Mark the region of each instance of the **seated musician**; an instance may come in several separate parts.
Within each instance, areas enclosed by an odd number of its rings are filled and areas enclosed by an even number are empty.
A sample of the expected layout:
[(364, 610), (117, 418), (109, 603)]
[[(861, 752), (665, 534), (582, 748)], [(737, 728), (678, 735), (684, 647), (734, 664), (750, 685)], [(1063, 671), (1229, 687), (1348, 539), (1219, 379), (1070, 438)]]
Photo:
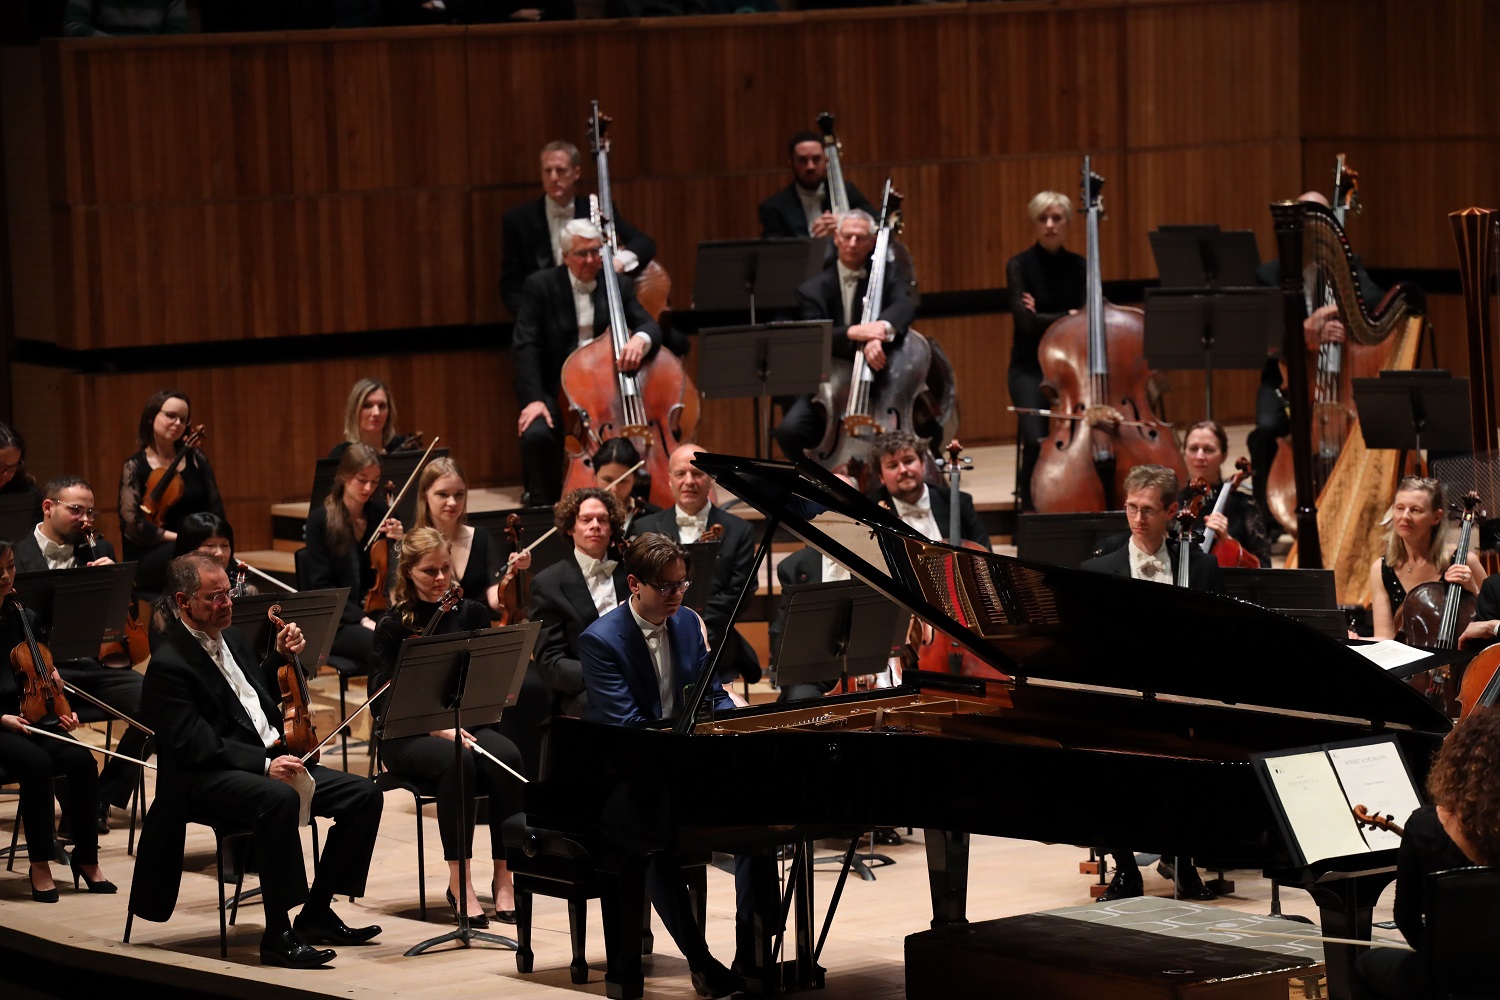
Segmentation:
[[(926, 444), (910, 432), (896, 431), (880, 435), (874, 443), (871, 455), (880, 477), (880, 485), (870, 497), (878, 503), (885, 503), (905, 522), (927, 538), (939, 541), (947, 540), (951, 510), (951, 494), (948, 489), (930, 488), (924, 478)], [(962, 539), (980, 546), (987, 551), (992, 550), (988, 532), (978, 514), (971, 495), (960, 491), (960, 530)]]
[[(1214, 490), (1204, 505), (1204, 515), (1194, 524), (1195, 530), (1211, 529), (1220, 537), (1229, 536), (1257, 558), (1263, 568), (1271, 567), (1271, 539), (1260, 511), (1252, 496), (1235, 489), (1229, 496), (1223, 514), (1213, 513), (1213, 506), (1223, 487), (1222, 466), (1228, 451), (1227, 434), (1215, 420), (1204, 420), (1192, 425), (1187, 432), (1184, 447), (1184, 457), (1190, 481), (1204, 479)], [(1179, 504), (1191, 499), (1186, 484), (1178, 496)]]
[(39, 515), (42, 498), (37, 487), (35, 477), (26, 469), (26, 445), (21, 433), (4, 422), (0, 422), (0, 498), (27, 494), (34, 498), (36, 510)]
[[(225, 511), (211, 465), (201, 449), (185, 447), (183, 439), (191, 421), (190, 401), (183, 393), (164, 389), (151, 397), (142, 411), (137, 430), (139, 451), (125, 460), (121, 474), (118, 511), (125, 561), (137, 560), (137, 580), (159, 586), (165, 564), (173, 557), (171, 545), (184, 517), (205, 510), (222, 517)], [(148, 503), (148, 484), (152, 472), (167, 468), (186, 450), (186, 456), (175, 478), (183, 488), (180, 498), (163, 512), (159, 503), (154, 506), (160, 516), (156, 524), (142, 509), (142, 502)]]
[[(1042, 389), (1043, 374), (1037, 352), (1042, 336), (1054, 321), (1084, 308), (1086, 292), (1086, 260), (1063, 247), (1073, 212), (1072, 202), (1066, 195), (1053, 191), (1041, 191), (1032, 198), (1027, 207), (1036, 234), (1033, 246), (1009, 259), (1006, 266), (1006, 285), (1014, 332), (1006, 383), (1013, 406), (1040, 410), (1049, 406)], [(1048, 417), (1033, 413), (1016, 414), (1021, 458), (1017, 484), (1021, 512), (1033, 511), (1029, 482), (1048, 431)]]
[[(61, 794), (63, 813), (72, 829), (73, 849), (70, 857), (75, 883), (82, 877), (91, 893), (116, 893), (117, 887), (106, 879), (98, 864), (98, 836), (95, 820), (99, 799), (98, 776), (93, 756), (82, 744), (70, 744), (24, 732), (26, 724), (58, 735), (78, 728), (77, 713), (54, 714), (51, 719), (29, 718), (23, 714), (15, 672), (0, 668), (0, 764), (10, 781), (19, 783), (19, 823), (23, 825), (30, 862), (29, 878), (32, 900), (45, 903), (57, 902), (60, 896), (51, 871), (56, 835), (53, 805), (54, 795)], [(0, 641), (8, 651), (26, 643), (20, 608), (12, 599), (17, 564), (11, 543), (0, 540)], [(24, 610), (34, 633), (38, 625), (34, 611)], [(54, 782), (56, 775), (66, 779), (59, 785)], [(60, 688), (62, 677), (55, 674), (54, 679)]]
[[(788, 144), (788, 156), (793, 178), (790, 184), (761, 202), (758, 211), (762, 228), (761, 239), (832, 236), (836, 221), (832, 213), (831, 201), (827, 191), (827, 160), (821, 135), (810, 130), (794, 134)], [(877, 211), (853, 184), (845, 181), (849, 208), (862, 210), (872, 216)]]
[(696, 455), (706, 449), (692, 443), (675, 448), (669, 460), (669, 485), (675, 501), (674, 508), (636, 519), (637, 532), (657, 532), (682, 545), (696, 543), (715, 525), (723, 530), (714, 566), (712, 587), (703, 614), (710, 648), (717, 650), (722, 643), (731, 643), (720, 662), (719, 680), (726, 683), (739, 675), (754, 684), (762, 675), (757, 654), (733, 626), (732, 619), (736, 602), (752, 571), (755, 553), (754, 532), (744, 519), (722, 510), (713, 503), (713, 479), (692, 464)]
[[(588, 699), (585, 719), (615, 725), (634, 725), (668, 718), (692, 709), (684, 703), (708, 657), (703, 620), (681, 604), (689, 584), (687, 552), (666, 536), (648, 531), (636, 537), (627, 550), (624, 562), (630, 598), (589, 626), (578, 641)], [(689, 963), (694, 988), (700, 996), (721, 997), (742, 990), (742, 980), (712, 957), (690, 905), (675, 852), (665, 851), (654, 854), (647, 868), (647, 892), (669, 933)], [(715, 711), (734, 708), (726, 692), (714, 681), (710, 693)]]
[[(469, 799), (464, 804), (465, 828), (461, 836), (457, 828), (459, 782), (453, 745), (455, 733), (450, 727), (427, 734), (380, 740), (379, 760), (382, 767), (436, 795), (438, 820), (444, 853), (450, 872), (448, 899), (457, 917), (461, 863), (466, 895), (464, 904), (470, 926), (482, 928), (489, 926), (469, 869), (476, 814), (476, 796), (488, 795), (493, 866), (492, 895), (498, 920), (515, 923), (513, 884), (506, 864), (501, 829), (503, 820), (521, 811), (521, 792), (518, 780), (492, 761), (472, 751), (468, 752), (461, 781)], [(371, 691), (377, 691), (393, 677), (403, 641), (423, 632), (455, 578), (450, 545), (435, 527), (417, 527), (403, 540), (392, 605), (380, 620), (375, 633), (375, 651), (369, 681)], [(490, 627), (490, 611), (480, 602), (465, 598), (439, 621), (431, 635), (464, 632)], [(464, 740), (477, 744), (518, 771), (522, 768), (521, 752), (493, 725), (464, 730)], [(372, 708), (376, 719), (383, 719), (387, 698), (383, 696)]]
[[(378, 925), (351, 929), (330, 909), (333, 895), (363, 896), (384, 798), (369, 780), (316, 764), (304, 766), (297, 755), (288, 753), (281, 728), (282, 713), (267, 692), (278, 668), (307, 645), (295, 622), (278, 631), (274, 649), (258, 664), (245, 638), (230, 625), (234, 608), (227, 575), (215, 559), (195, 552), (175, 559), (169, 566), (168, 586), (177, 610), (163, 645), (154, 652), (142, 699), (143, 720), (155, 730), (160, 760), (157, 795), (145, 822), (131, 892), (131, 912), (147, 920), (167, 921), (175, 906), (180, 883), (186, 822), (203, 820), (253, 829), (266, 924), (259, 951), (263, 964), (305, 969), (327, 964), (336, 954), (316, 944), (358, 945), (380, 934)], [(297, 783), (312, 777), (311, 814), (333, 819), (310, 890), (307, 882), (299, 827), (300, 799)], [(293, 926), (289, 910), (303, 904)]]
[[(559, 401), (563, 363), (571, 352), (599, 336), (608, 336), (609, 312), (606, 289), (600, 280), (602, 235), (588, 220), (573, 220), (562, 227), (563, 265), (533, 272), (522, 287), (512, 344), (517, 400), (521, 407), (518, 421), (526, 493), (523, 505), (549, 505), (559, 497), (564, 475), (564, 418)], [(620, 370), (633, 372), (653, 355), (663, 339), (660, 328), (637, 302), (629, 279), (619, 279), (625, 317), (633, 332), (619, 358)]]
[(1439, 580), (1460, 584), (1471, 593), (1479, 594), (1486, 575), (1476, 552), (1471, 551), (1463, 564), (1454, 564), (1456, 544), (1446, 529), (1447, 513), (1442, 486), (1438, 480), (1407, 476), (1400, 481), (1393, 503), (1384, 554), (1372, 563), (1369, 580), (1375, 639), (1396, 638), (1395, 617), (1412, 589), (1423, 583)]
[[(16, 541), (13, 551), (18, 572), (36, 572), (113, 564), (114, 549), (108, 540), (96, 535), (89, 544), (95, 523), (94, 491), (88, 482), (77, 476), (59, 476), (49, 481), (43, 490), (42, 517), (31, 533)], [(65, 681), (128, 716), (138, 718), (143, 676), (134, 670), (106, 668), (95, 657), (57, 662), (56, 667)], [(117, 758), (108, 758), (99, 779), (99, 799), (96, 818), (90, 821), (101, 834), (109, 832), (108, 818), (110, 806), (125, 807), (140, 775), (139, 766)], [(140, 760), (145, 749), (145, 733), (127, 724), (118, 747), (120, 753)], [(54, 631), (67, 623), (53, 622)], [(88, 719), (91, 706), (83, 705)]]
[(1489, 646), (1500, 640), (1500, 574), (1487, 576), (1481, 585), (1476, 602), (1474, 617), (1459, 636), (1459, 643), (1462, 648), (1476, 650)]
[[(174, 558), (192, 552), (200, 552), (217, 561), (231, 578), (231, 588), (235, 597), (259, 595), (258, 588), (247, 582), (248, 574), (234, 557), (234, 537), (232, 527), (227, 520), (205, 512), (189, 516), (184, 520), (174, 545)], [(176, 617), (175, 603), (168, 594), (154, 601), (148, 635), (151, 650), (155, 649), (164, 640), (169, 622)]]
[[(1082, 569), (1171, 585), (1179, 549), (1177, 540), (1167, 538), (1168, 525), (1177, 512), (1178, 483), (1174, 471), (1158, 465), (1138, 465), (1129, 472), (1124, 482), (1125, 508), (1130, 529), (1129, 542), (1117, 550), (1084, 562)], [(1105, 892), (1098, 899), (1102, 902), (1144, 895), (1143, 880), (1133, 852), (1121, 849), (1105, 848), (1115, 859), (1116, 873)], [(1189, 557), (1189, 589), (1215, 593), (1221, 589), (1219, 567), (1215, 558), (1194, 548)], [(1215, 898), (1213, 893), (1204, 886), (1196, 869), (1185, 865), (1171, 873), (1166, 862), (1157, 869), (1174, 880), (1177, 899), (1204, 900)]]
[[(365, 609), (366, 597), (378, 580), (367, 542), (376, 525), (388, 544), (403, 537), (401, 521), (389, 516), (384, 498), (376, 493), (382, 481), (378, 457), (369, 445), (353, 444), (343, 453), (332, 489), (322, 505), (310, 512), (305, 529), (305, 589), (350, 588), (330, 652), (367, 666), (371, 661), (376, 616)], [(388, 580), (380, 580), (378, 591), (388, 591)], [(390, 557), (386, 573), (396, 561)]]
[[(869, 213), (857, 208), (838, 221), (835, 231), (836, 262), (798, 288), (802, 318), (810, 320), (832, 320), (832, 356), (852, 362), (856, 349), (863, 352), (878, 381), (889, 360), (888, 354), (899, 350), (915, 312), (908, 283), (892, 277), (884, 282), (881, 306), (876, 321), (861, 323), (872, 252), (876, 243), (876, 224)], [(801, 396), (788, 409), (774, 433), (784, 454), (793, 461), (805, 457), (806, 452), (820, 443), (825, 431), (825, 421), (841, 419), (842, 414), (825, 414), (810, 394)]]
[(486, 606), (495, 614), (501, 611), (500, 591), (513, 574), (531, 566), (530, 552), (503, 553), (487, 531), (480, 531), (466, 523), (468, 490), (464, 474), (457, 462), (449, 457), (434, 459), (424, 466), (418, 481), (419, 498), (415, 526), (436, 528), (448, 543), (452, 561), (453, 575), (468, 598)]
[(1500, 767), (1500, 709), (1481, 707), (1460, 722), (1442, 744), (1426, 781), (1430, 803), (1420, 807), (1404, 822), (1395, 883), (1394, 920), (1414, 952), (1371, 947), (1358, 956), (1350, 984), (1352, 1000), (1421, 1000), (1438, 995), (1430, 982), (1429, 934), (1424, 925), (1429, 905), (1429, 877), (1436, 872), (1500, 863)]
[[(1268, 524), (1275, 524), (1267, 503), (1266, 485), (1281, 439), (1291, 433), (1288, 405), (1283, 390), (1282, 358), (1273, 350), (1263, 369), (1257, 396), (1256, 424), (1247, 441), (1252, 466), (1259, 472), (1252, 480), (1255, 498)], [(1304, 337), (1308, 351), (1316, 352), (1322, 343), (1343, 343), (1347, 330), (1336, 305), (1311, 302), (1313, 288), (1307, 287), (1309, 317), (1304, 322)], [(1357, 253), (1352, 260), (1355, 277), (1367, 307), (1371, 308), (1380, 303), (1385, 294), (1369, 275)], [(1256, 280), (1260, 285), (1279, 288), (1281, 283), (1280, 260), (1273, 259), (1262, 264), (1256, 272)], [(1329, 207), (1328, 197), (1317, 191), (1308, 191), (1298, 196), (1297, 201)], [(1310, 381), (1315, 378), (1315, 372), (1309, 368)]]
[[(780, 560), (776, 568), (779, 585), (783, 592), (788, 586), (848, 581), (851, 577), (847, 567), (809, 545)], [(820, 697), (837, 686), (837, 681), (782, 686), (777, 701), (794, 701)], [(788, 606), (787, 600), (783, 593), (774, 618), (768, 627), (768, 647), (773, 658), (777, 656), (781, 636), (784, 632)], [(837, 478), (857, 490), (857, 483), (853, 478), (844, 474), (836, 474)]]
[(606, 490), (614, 483), (612, 491), (625, 509), (625, 520), (621, 535), (626, 538), (633, 536), (632, 523), (637, 518), (657, 513), (662, 509), (636, 493), (645, 481), (636, 472), (630, 472), (640, 461), (639, 452), (629, 438), (615, 437), (604, 442), (592, 458), (595, 471), (595, 485)]
[(330, 449), (328, 458), (340, 459), (351, 444), (363, 443), (380, 455), (412, 447), (415, 443), (396, 431), (397, 409), (393, 394), (384, 382), (370, 376), (354, 382), (346, 403), (343, 428), (344, 438)]
[[(512, 207), (502, 217), (503, 252), (500, 288), (502, 301), (514, 317), (521, 317), (524, 284), (533, 273), (563, 264), (567, 245), (561, 231), (573, 220), (590, 220), (590, 198), (575, 191), (582, 172), (580, 152), (573, 144), (563, 141), (553, 141), (544, 146), (539, 157), (543, 197)], [(621, 273), (638, 273), (650, 263), (656, 252), (655, 241), (620, 217), (617, 203), (614, 224), (622, 245), (615, 255), (615, 270)]]

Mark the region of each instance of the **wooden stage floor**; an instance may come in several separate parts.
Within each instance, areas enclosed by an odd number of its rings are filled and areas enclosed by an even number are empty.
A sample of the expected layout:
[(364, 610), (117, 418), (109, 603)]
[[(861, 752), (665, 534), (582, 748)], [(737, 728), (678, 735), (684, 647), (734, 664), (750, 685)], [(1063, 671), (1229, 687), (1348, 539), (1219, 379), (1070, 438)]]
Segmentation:
[[(263, 968), (257, 962), (262, 913), (254, 901), (241, 910), (239, 926), (230, 929), (230, 958), (219, 959), (212, 837), (204, 827), (190, 827), (186, 873), (177, 912), (166, 925), (136, 921), (130, 945), (120, 943), (131, 871), (123, 819), (101, 843), (104, 870), (123, 890), (118, 896), (93, 896), (64, 885), (60, 902), (49, 906), (30, 901), (23, 859), (15, 873), (0, 872), (0, 949), (38, 956), (82, 975), (94, 970), (144, 981), (175, 995), (346, 997), (491, 997), (556, 998), (603, 995), (604, 946), (597, 902), (589, 908), (589, 983), (575, 987), (568, 978), (569, 945), (565, 902), (536, 896), (534, 929), (535, 973), (518, 975), (512, 952), (488, 946), (403, 957), (406, 948), (453, 926), (443, 898), (446, 877), (432, 808), (426, 814), (428, 920), (417, 919), (414, 804), (407, 793), (389, 793), (366, 898), (357, 903), (339, 902), (336, 909), (350, 924), (380, 923), (385, 932), (372, 947), (343, 949), (331, 969), (298, 971)], [(930, 913), (920, 830), (904, 845), (881, 849), (898, 863), (878, 870), (875, 883), (850, 879), (823, 954), (829, 1000), (882, 1000), (904, 996), (903, 941), (906, 935), (926, 928)], [(1085, 852), (1077, 847), (975, 837), (970, 884), (969, 918), (981, 920), (1078, 904), (1087, 900), (1090, 877), (1077, 873)], [(646, 963), (647, 997), (692, 998), (685, 961), (655, 919), (656, 952)], [(734, 892), (731, 875), (709, 869), (708, 939), (715, 954), (726, 961), (733, 955)], [(1270, 885), (1256, 873), (1236, 872), (1237, 894), (1215, 905), (1253, 913), (1268, 913)], [(1297, 889), (1284, 892), (1285, 912), (1317, 916), (1310, 899)], [(815, 883), (820, 918), (836, 880), (832, 869), (821, 869)], [(1169, 897), (1171, 884), (1147, 869), (1146, 892)], [(8, 997), (67, 995), (71, 990), (7, 990)], [(1375, 919), (1390, 919), (1390, 892), (1386, 893)], [(481, 886), (488, 883), (489, 864), (476, 861)], [(362, 774), (365, 760), (351, 754), (350, 767)], [(475, 843), (488, 844), (481, 829)]]

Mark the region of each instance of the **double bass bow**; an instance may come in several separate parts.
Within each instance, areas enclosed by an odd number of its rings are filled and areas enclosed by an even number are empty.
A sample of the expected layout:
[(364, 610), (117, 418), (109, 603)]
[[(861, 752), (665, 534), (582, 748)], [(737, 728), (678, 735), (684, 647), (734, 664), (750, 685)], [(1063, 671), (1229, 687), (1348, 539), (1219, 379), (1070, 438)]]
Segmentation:
[[(1226, 532), (1223, 537), (1218, 537), (1213, 528), (1206, 528), (1200, 550), (1213, 555), (1221, 567), (1260, 568), (1260, 560)], [(1229, 498), (1252, 473), (1248, 459), (1242, 457), (1236, 460), (1236, 472), (1230, 481), (1223, 483), (1212, 513), (1223, 515)]]
[(1037, 351), (1046, 389), (1057, 398), (1050, 410), (1073, 419), (1053, 417), (1033, 473), (1031, 491), (1036, 511), (1045, 513), (1117, 510), (1124, 499), (1124, 477), (1138, 464), (1156, 464), (1175, 471), (1180, 481), (1186, 478), (1186, 466), (1167, 426), (1153, 410), (1146, 387), (1151, 374), (1144, 363), (1142, 311), (1113, 305), (1104, 301), (1099, 244), (1103, 178), (1092, 172), (1090, 157), (1083, 158), (1082, 195), (1087, 227), (1087, 293), (1085, 310), (1057, 320), (1042, 337)]
[[(607, 237), (599, 250), (602, 264), (597, 280), (604, 285), (607, 297), (609, 337), (597, 336), (571, 353), (560, 371), (565, 413), (570, 415), (566, 449), (568, 460), (563, 492), (594, 485), (593, 456), (606, 439), (628, 437), (645, 462), (653, 503), (668, 508), (673, 502), (668, 481), (669, 456), (676, 447), (691, 440), (697, 424), (697, 391), (673, 352), (658, 350), (632, 371), (622, 370), (619, 359), (634, 334), (626, 318), (624, 298), (614, 266), (614, 247)], [(596, 158), (599, 184), (598, 207), (600, 228), (609, 235), (614, 225), (608, 163), (610, 143), (606, 133), (611, 120), (600, 113), (595, 99), (590, 120), (590, 143)]]
[(181, 445), (172, 461), (165, 467), (152, 470), (148, 476), (145, 493), (139, 504), (139, 509), (153, 525), (161, 527), (170, 508), (182, 497), (184, 490), (181, 478), (181, 472), (192, 450), (198, 447), (206, 435), (205, 425), (199, 424), (190, 428), (181, 440)]

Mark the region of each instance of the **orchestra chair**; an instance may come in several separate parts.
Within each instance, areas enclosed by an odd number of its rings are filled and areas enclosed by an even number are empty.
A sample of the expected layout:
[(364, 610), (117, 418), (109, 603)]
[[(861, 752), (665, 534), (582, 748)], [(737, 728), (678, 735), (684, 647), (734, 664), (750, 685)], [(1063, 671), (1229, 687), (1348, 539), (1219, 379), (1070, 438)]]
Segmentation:
[[(21, 851), (27, 849), (28, 845), (19, 842), (19, 834), (22, 828), (22, 822), (19, 807), (19, 788), (15, 793), (18, 805), (13, 821), (13, 833), (9, 847), (0, 850), (7, 859), (6, 869), (9, 873), (14, 871), (15, 860)], [(54, 862), (65, 865), (69, 864), (69, 857), (60, 844), (54, 841)], [(18, 785), (18, 781), (2, 768), (0, 768), (0, 786), (11, 785)]]
[[(332, 668), (338, 675), (340, 719), (348, 719), (347, 698), (350, 678), (368, 676), (368, 669), (355, 661), (339, 655), (329, 654), (326, 659), (326, 665)], [(313, 589), (307, 580), (305, 568), (306, 551), (305, 547), (294, 552), (294, 569), (299, 591)], [(340, 734), (340, 745), (343, 770), (348, 773), (349, 730), (347, 726)], [(356, 595), (351, 594), (349, 599), (354, 600)]]
[(1434, 1000), (1470, 1000), (1494, 995), (1497, 966), (1495, 957), (1500, 941), (1500, 923), (1495, 916), (1500, 910), (1500, 865), (1453, 869), (1434, 873), (1429, 878), (1428, 906), (1423, 944), (1427, 954), (1428, 980)]
[[(228, 958), (227, 929), (236, 923), (239, 904), (260, 895), (262, 890), (256, 888), (246, 892), (243, 887), (245, 875), (250, 866), (250, 850), (253, 846), (253, 831), (248, 827), (214, 823), (204, 818), (188, 819), (189, 824), (208, 826), (215, 834), (215, 878), (218, 894), (219, 938), (221, 958)], [(236, 870), (226, 871), (226, 849), (236, 842), (240, 842), (243, 849)], [(316, 816), (311, 819), (313, 866), (315, 872), (319, 861), (319, 837)], [(129, 944), (134, 915), (127, 902), (127, 917), (122, 942)], [(225, 887), (227, 879), (232, 880), (235, 888), (233, 896), (226, 899)]]
[[(555, 832), (528, 827), (521, 818), (505, 822), (504, 833), (509, 868), (514, 882), (517, 936), (516, 970), (524, 975), (533, 971), (534, 955), (531, 947), (534, 894), (566, 899), (568, 906), (572, 959), (569, 967), (571, 983), (578, 985), (588, 982), (589, 970), (585, 955), (588, 900), (602, 895), (605, 879), (601, 877), (584, 845)], [(706, 926), (706, 869), (711, 859), (710, 852), (684, 852), (682, 859), (691, 903), (701, 931)], [(650, 955), (654, 949), (654, 937), (651, 928), (651, 906), (649, 898), (644, 901), (642, 955)]]

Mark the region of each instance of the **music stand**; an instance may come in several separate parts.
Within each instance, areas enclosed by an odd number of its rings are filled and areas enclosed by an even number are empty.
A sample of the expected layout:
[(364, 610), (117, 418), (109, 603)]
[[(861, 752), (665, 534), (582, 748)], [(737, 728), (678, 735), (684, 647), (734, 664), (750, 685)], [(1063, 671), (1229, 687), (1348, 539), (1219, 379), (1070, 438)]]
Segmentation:
[(817, 391), (831, 374), (831, 320), (711, 328), (700, 331), (700, 359), (697, 385), (705, 398), (753, 398), (757, 400), (758, 427), (758, 457), (770, 458), (770, 404), (773, 396), (794, 396)]
[(828, 240), (802, 237), (760, 240), (705, 241), (698, 245), (692, 307), (697, 312), (748, 312), (750, 324), (755, 325), (758, 308), (773, 310), (796, 310), (799, 306), (797, 291), (799, 286), (822, 269)]
[[(381, 739), (395, 739), (449, 728), (460, 729), (498, 723), (504, 708), (515, 704), (541, 623), (531, 622), (508, 627), (409, 639), (400, 648), (381, 725)], [(472, 929), (465, 906), (459, 905), (457, 929), (419, 943), (405, 952), (406, 957), (419, 955), (440, 944), (458, 940), (466, 948), (475, 940), (518, 949), (515, 939)], [(453, 739), (458, 784), (456, 829), (465, 830), (464, 743)], [(460, 864), (459, 903), (467, 898), (465, 866)]]
[(1459, 453), (1472, 451), (1473, 445), (1468, 378), (1454, 378), (1445, 370), (1383, 371), (1379, 378), (1357, 378), (1352, 380), (1355, 406), (1360, 418), (1360, 428), (1367, 448), (1415, 451), (1420, 463), (1422, 450)]
[(891, 653), (905, 634), (909, 616), (897, 604), (859, 580), (791, 585), (783, 589), (786, 618), (779, 647), (775, 652), (780, 686), (840, 681), (846, 684), (848, 676), (882, 672), (887, 668)]
[(1253, 231), (1222, 231), (1215, 225), (1163, 227), (1149, 235), (1162, 288), (1146, 290), (1144, 350), (1155, 367), (1193, 369), (1202, 366), (1205, 372), (1205, 404), (1208, 419), (1213, 418), (1213, 370), (1259, 370), (1264, 366), (1268, 347), (1279, 339), (1281, 300), (1277, 290), (1257, 287), (1255, 272), (1260, 262)]
[(346, 588), (263, 594), (234, 598), (231, 624), (249, 640), (252, 649), (267, 650), (275, 640), (275, 629), (266, 614), (270, 607), (278, 604), (282, 607), (278, 615), (283, 621), (296, 623), (306, 637), (306, 647), (301, 658), (315, 668), (324, 664), (340, 624), (341, 615), (350, 591)]
[(1337, 610), (1335, 575), (1332, 569), (1274, 569), (1227, 567), (1220, 570), (1224, 595), (1271, 609), (1311, 609)]
[[(107, 623), (113, 621), (117, 632), (122, 632), (136, 568), (134, 562), (72, 569), (36, 571), (17, 574), (14, 590), (25, 606), (37, 615), (41, 641), (48, 643), (55, 663), (98, 657), (102, 642), (108, 632)], [(61, 632), (53, 632), (53, 623), (64, 620), (69, 627)]]
[[(413, 450), (400, 451), (380, 457), (382, 484), (387, 480), (393, 481), (399, 490), (422, 461), (425, 449)], [(310, 510), (320, 507), (331, 491), (341, 459), (323, 458), (317, 460), (310, 499)], [(416, 515), (417, 491), (414, 485), (401, 500), (394, 515), (400, 520), (407, 531), (412, 530)], [(427, 458), (427, 462), (450, 455), (448, 449), (440, 447), (433, 449)]]
[(32, 531), (39, 521), (39, 502), (35, 494), (28, 492), (0, 497), (0, 538), (15, 541), (25, 537)]
[[(545, 534), (554, 526), (553, 506), (537, 506), (516, 509), (470, 513), (467, 517), (468, 523), (478, 529), (482, 528), (490, 534), (492, 542), (503, 551), (510, 545), (505, 533), (508, 514), (515, 513), (520, 516), (520, 540), (523, 547)], [(534, 575), (549, 566), (570, 556), (573, 548), (570, 537), (558, 530), (532, 550), (532, 564), (528, 572)]]
[(689, 588), (683, 599), (683, 605), (701, 616), (708, 600), (712, 595), (714, 571), (722, 542), (717, 541), (689, 543), (682, 546), (688, 556)]
[(1075, 569), (1092, 556), (1102, 541), (1111, 536), (1129, 532), (1129, 523), (1123, 510), (1109, 512), (1044, 514), (1026, 513), (1018, 516), (1016, 533), (1017, 559)]

